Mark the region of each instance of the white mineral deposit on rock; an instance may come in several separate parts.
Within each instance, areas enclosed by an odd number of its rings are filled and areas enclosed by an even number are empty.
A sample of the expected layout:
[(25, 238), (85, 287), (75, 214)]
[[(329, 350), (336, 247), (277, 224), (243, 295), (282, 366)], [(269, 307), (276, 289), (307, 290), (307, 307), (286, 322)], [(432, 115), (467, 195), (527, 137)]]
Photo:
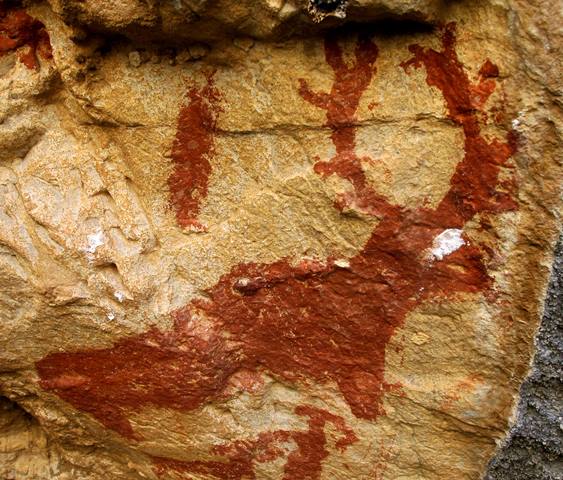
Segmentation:
[(243, 277), (236, 280), (236, 286), (242, 288), (247, 287), (250, 283), (250, 279), (245, 277)]
[(462, 236), (463, 231), (458, 229), (446, 229), (434, 239), (430, 253), (436, 260), (441, 260), (446, 256), (454, 252), (466, 243)]
[(350, 263), (349, 260), (345, 259), (338, 259), (334, 261), (334, 263), (335, 265), (341, 268), (348, 268), (350, 267)]
[(98, 231), (97, 233), (87, 235), (88, 245), (85, 249), (86, 253), (94, 254), (98, 248), (104, 244), (104, 239), (105, 239), (103, 231)]

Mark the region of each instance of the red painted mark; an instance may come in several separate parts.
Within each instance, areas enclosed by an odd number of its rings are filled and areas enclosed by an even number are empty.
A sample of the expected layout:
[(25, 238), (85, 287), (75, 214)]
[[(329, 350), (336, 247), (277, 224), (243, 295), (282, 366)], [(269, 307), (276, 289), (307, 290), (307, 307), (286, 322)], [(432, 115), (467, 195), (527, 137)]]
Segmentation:
[(172, 147), (172, 157), (174, 168), (168, 180), (168, 184), (170, 192), (170, 202), (175, 210), (178, 224), (183, 227), (189, 227), (196, 230), (206, 230), (197, 219), (200, 209), (201, 201), (207, 196), (209, 178), (212, 169), (210, 161), (214, 153), (214, 134), (216, 129), (217, 115), (220, 110), (218, 103), (220, 95), (213, 82), (213, 74), (207, 77), (207, 84), (201, 88), (191, 88), (187, 94), (188, 102), (181, 108), (179, 116), (176, 137)]
[(451, 411), (453, 406), (469, 393), (475, 390), (478, 385), (483, 382), (483, 376), (477, 373), (469, 374), (462, 380), (456, 383), (449, 393), (446, 394), (444, 400), (440, 404), (440, 410), (448, 412)]
[[(478, 85), (471, 84), (455, 52), (455, 27), (449, 24), (444, 30), (442, 51), (411, 45), (414, 57), (403, 66), (425, 67), (428, 84), (442, 91), (450, 120), (461, 128), (465, 137), (465, 153), (450, 181), (450, 189), (435, 210), (424, 207), (409, 209), (391, 205), (368, 184), (355, 151), (355, 111), (373, 73), (377, 50), (368, 38), (358, 40), (355, 65), (345, 67), (339, 47), (333, 39), (325, 43), (326, 59), (335, 71), (335, 83), (330, 94), (313, 93), (302, 80), (299, 92), (309, 101), (325, 110), (337, 153), (330, 161), (317, 163), (316, 170), (323, 175), (338, 175), (350, 181), (354, 191), (345, 200), (381, 218), (361, 252), (349, 259), (347, 267), (329, 258), (326, 263), (304, 262), (294, 267), (286, 259), (269, 264), (242, 264), (235, 267), (207, 291), (208, 299), (195, 300), (174, 314), (174, 327), (169, 333), (153, 329), (146, 333), (120, 340), (111, 348), (50, 354), (36, 364), (42, 386), (126, 437), (138, 438), (128, 420), (128, 413), (152, 406), (190, 411), (212, 401), (219, 402), (232, 387), (231, 377), (239, 372), (262, 372), (295, 384), (336, 383), (355, 416), (372, 420), (383, 413), (382, 396), (391, 386), (385, 382), (385, 347), (410, 312), (424, 301), (439, 301), (459, 293), (486, 292), (492, 281), (486, 271), (480, 247), (467, 243), (441, 260), (430, 260), (427, 253), (437, 235), (447, 228), (462, 229), (465, 223), (479, 213), (507, 211), (516, 208), (509, 191), (499, 192), (499, 173), (515, 150), (515, 141), (485, 140), (478, 123), (481, 106), (494, 89), (494, 65), (485, 64)], [(245, 441), (239, 449), (235, 444), (227, 462), (192, 462), (190, 468), (208, 472), (220, 478), (238, 478), (251, 473), (247, 456), (255, 444)], [(309, 446), (291, 434), (299, 449), (288, 456), (288, 468), (306, 460), (318, 471), (325, 447), (315, 439)], [(311, 426), (316, 416), (310, 414), (310, 432), (302, 438), (320, 438), (320, 427)], [(270, 438), (290, 433), (269, 432), (273, 437), (261, 437), (267, 451), (276, 451)], [(180, 469), (175, 460), (156, 460), (162, 468)], [(195, 105), (208, 104), (196, 96)], [(211, 145), (212, 139), (200, 144)]]
[(52, 58), (52, 54), (50, 42), (48, 34), (42, 23), (28, 15), (23, 9), (11, 9), (0, 5), (0, 57), (10, 52), (18, 50), (18, 58), (28, 69), (37, 69), (39, 65), (37, 58), (37, 54), (46, 59)]
[(333, 70), (335, 79), (330, 93), (312, 91), (304, 79), (300, 79), (300, 93), (303, 98), (313, 105), (326, 111), (327, 120), (326, 124), (332, 131), (331, 138), (336, 150), (335, 156), (328, 161), (317, 161), (314, 168), (316, 172), (324, 176), (337, 175), (349, 181), (353, 188), (353, 192), (338, 199), (337, 205), (340, 209), (352, 206), (360, 210), (377, 215), (391, 213), (392, 207), (369, 185), (362, 167), (362, 161), (370, 161), (371, 159), (358, 157), (355, 151), (357, 122), (356, 113), (360, 99), (369, 85), (376, 70), (375, 65), (378, 55), (378, 48), (368, 37), (360, 36), (355, 49), (355, 62), (350, 66), (346, 65), (342, 51), (336, 40), (330, 37), (325, 42), (325, 59)]
[(374, 465), (373, 472), (373, 480), (383, 480), (391, 460), (398, 454), (399, 450), (396, 446), (394, 437), (391, 441), (387, 438), (386, 440), (380, 439), (377, 446), (370, 445), (370, 450), (376, 450), (378, 453), (378, 457)]
[[(308, 429), (304, 431), (279, 430), (261, 433), (253, 440), (238, 440), (230, 444), (214, 447), (212, 453), (226, 458), (227, 461), (183, 461), (160, 457), (153, 457), (155, 471), (159, 476), (170, 471), (195, 474), (205, 474), (227, 480), (256, 479), (253, 463), (271, 462), (277, 458), (287, 456), (284, 472), (283, 480), (316, 480), (320, 478), (322, 461), (329, 455), (326, 444), (325, 424), (330, 423), (341, 435), (335, 443), (336, 448), (342, 451), (348, 446), (357, 441), (357, 438), (341, 418), (323, 410), (305, 405), (297, 407), (295, 411), (297, 415), (308, 417)], [(287, 455), (284, 445), (291, 451)]]

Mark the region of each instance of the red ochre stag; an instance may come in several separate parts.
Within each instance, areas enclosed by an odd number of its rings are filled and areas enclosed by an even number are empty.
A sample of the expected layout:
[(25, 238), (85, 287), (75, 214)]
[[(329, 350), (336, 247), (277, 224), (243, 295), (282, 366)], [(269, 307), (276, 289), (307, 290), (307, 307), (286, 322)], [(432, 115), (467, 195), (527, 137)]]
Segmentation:
[[(382, 397), (391, 386), (385, 382), (385, 350), (396, 329), (402, 325), (407, 314), (426, 300), (438, 301), (460, 293), (480, 293), (492, 286), (480, 248), (465, 237), (461, 248), (437, 258), (427, 255), (436, 237), (447, 229), (462, 229), (475, 215), (516, 209), (509, 190), (512, 184), (499, 182), (499, 174), (515, 150), (515, 141), (486, 140), (481, 133), (479, 116), (482, 106), (495, 87), (496, 68), (488, 60), (481, 70), (479, 84), (472, 85), (455, 51), (455, 27), (452, 23), (443, 29), (441, 51), (411, 45), (412, 59), (403, 64), (404, 69), (425, 67), (427, 84), (442, 91), (449, 119), (463, 130), (465, 153), (450, 181), (450, 189), (435, 209), (421, 208), (410, 209), (392, 205), (369, 185), (355, 150), (358, 105), (375, 72), (378, 49), (370, 39), (362, 36), (356, 44), (354, 64), (346, 66), (340, 46), (333, 38), (325, 41), (325, 58), (335, 73), (331, 93), (314, 93), (302, 79), (298, 92), (311, 104), (325, 111), (336, 153), (329, 161), (318, 161), (314, 169), (323, 176), (337, 175), (349, 181), (352, 191), (337, 202), (337, 207), (357, 208), (380, 219), (363, 249), (345, 263), (329, 258), (325, 263), (304, 261), (294, 267), (286, 258), (270, 264), (240, 264), (221, 277), (217, 284), (208, 290), (208, 299), (196, 299), (174, 314), (174, 326), (169, 332), (154, 328), (146, 333), (118, 340), (111, 348), (52, 353), (37, 363), (41, 386), (127, 438), (139, 440), (128, 419), (128, 413), (145, 407), (190, 411), (224, 397), (230, 378), (239, 371), (261, 372), (297, 385), (336, 383), (355, 417), (374, 420), (383, 413)], [(275, 445), (293, 438), (298, 450), (288, 456), (285, 479), (318, 478), (325, 447), (324, 424), (331, 421), (341, 433), (349, 430), (336, 416), (305, 405), (295, 411), (309, 417), (309, 431), (260, 433), (256, 439), (239, 441), (215, 451), (229, 459), (225, 462), (183, 462), (179, 460), (155, 458), (155, 468), (160, 472), (167, 470), (207, 473), (224, 479), (252, 477), (250, 460), (261, 461), (256, 449), (259, 443), (266, 459), (278, 455)], [(308, 476), (290, 475), (286, 472), (312, 457), (315, 471)], [(353, 433), (348, 432), (343, 447), (354, 441)], [(306, 448), (318, 448), (315, 454)]]

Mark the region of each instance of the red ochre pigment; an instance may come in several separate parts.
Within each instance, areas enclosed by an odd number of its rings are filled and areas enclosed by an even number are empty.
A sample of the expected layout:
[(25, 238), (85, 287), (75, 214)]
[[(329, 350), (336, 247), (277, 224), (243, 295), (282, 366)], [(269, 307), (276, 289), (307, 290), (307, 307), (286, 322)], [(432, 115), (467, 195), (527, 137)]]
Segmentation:
[[(169, 471), (210, 474), (218, 478), (229, 480), (256, 479), (253, 463), (271, 462), (277, 458), (287, 456), (287, 461), (284, 468), (283, 480), (312, 480), (318, 478), (322, 467), (321, 462), (330, 454), (327, 449), (324, 428), (327, 423), (331, 423), (340, 436), (334, 445), (341, 451), (357, 440), (356, 436), (345, 424), (342, 419), (323, 410), (308, 406), (298, 406), (295, 411), (297, 415), (309, 417), (307, 431), (292, 431), (282, 430), (260, 433), (256, 440), (238, 440), (229, 445), (221, 445), (213, 448), (212, 453), (216, 455), (227, 457), (229, 462), (215, 461), (195, 461), (187, 462), (159, 457), (153, 457), (156, 472), (160, 475)], [(297, 448), (288, 455), (282, 445), (286, 444), (291, 449), (291, 443), (297, 444)]]
[[(455, 52), (455, 28), (452, 23), (444, 28), (441, 52), (415, 45), (409, 47), (414, 56), (402, 68), (425, 68), (428, 84), (442, 91), (450, 120), (464, 130), (465, 154), (452, 176), (450, 189), (436, 209), (407, 209), (390, 204), (368, 184), (355, 150), (355, 117), (358, 104), (374, 73), (378, 48), (367, 38), (358, 39), (354, 65), (346, 67), (339, 45), (331, 38), (325, 42), (325, 58), (334, 71), (336, 81), (330, 93), (313, 93), (302, 79), (299, 92), (309, 102), (325, 110), (337, 154), (327, 162), (318, 161), (314, 168), (322, 175), (337, 175), (350, 181), (352, 192), (341, 200), (341, 206), (360, 209), (381, 218), (363, 249), (342, 269), (333, 258), (321, 263), (307, 261), (293, 267), (286, 258), (270, 264), (238, 264), (207, 292), (209, 299), (196, 299), (174, 314), (174, 327), (169, 331), (153, 330), (118, 341), (112, 348), (54, 353), (36, 363), (42, 386), (127, 438), (138, 439), (128, 420), (128, 413), (151, 407), (190, 411), (210, 402), (223, 400), (231, 377), (240, 371), (261, 372), (300, 385), (335, 382), (356, 417), (373, 420), (383, 413), (382, 396), (392, 386), (385, 382), (385, 350), (396, 329), (402, 325), (407, 314), (424, 301), (438, 301), (462, 293), (485, 292), (491, 285), (480, 248), (469, 242), (441, 260), (430, 259), (427, 253), (435, 237), (447, 228), (461, 229), (477, 213), (509, 211), (516, 208), (509, 191), (499, 192), (499, 173), (515, 150), (515, 141), (486, 140), (481, 133), (479, 121), (480, 109), (495, 87), (496, 67), (488, 60), (482, 68), (478, 85), (472, 85)], [(192, 462), (155, 458), (155, 469), (161, 473), (167, 470), (208, 473), (222, 479), (252, 478), (252, 461), (262, 461), (281, 455), (278, 445), (292, 438), (298, 448), (288, 455), (285, 479), (319, 479), (322, 459), (326, 457), (324, 425), (330, 421), (340, 432), (349, 431), (340, 418), (308, 406), (297, 407), (296, 414), (310, 417), (308, 431), (260, 433), (256, 438), (219, 447), (214, 453), (224, 456), (226, 461)], [(209, 151), (211, 129), (204, 129), (195, 152)], [(201, 118), (204, 101), (193, 92), (193, 118)], [(354, 442), (350, 431), (341, 447)]]
[(217, 104), (221, 97), (213, 82), (213, 75), (208, 75), (207, 84), (202, 88), (191, 88), (187, 94), (188, 102), (180, 109), (176, 136), (172, 149), (173, 171), (168, 180), (168, 184), (170, 192), (170, 202), (175, 210), (178, 224), (183, 227), (190, 227), (196, 230), (206, 230), (198, 221), (197, 217), (199, 213), (201, 201), (207, 196), (209, 176), (212, 170), (210, 159), (214, 153), (214, 133), (216, 129), (216, 116), (220, 109)]
[(31, 17), (23, 9), (9, 9), (0, 5), (0, 57), (10, 52), (18, 50), (18, 58), (28, 69), (37, 69), (39, 65), (37, 58), (37, 54), (46, 59), (52, 58), (51, 47), (48, 34), (42, 23)]

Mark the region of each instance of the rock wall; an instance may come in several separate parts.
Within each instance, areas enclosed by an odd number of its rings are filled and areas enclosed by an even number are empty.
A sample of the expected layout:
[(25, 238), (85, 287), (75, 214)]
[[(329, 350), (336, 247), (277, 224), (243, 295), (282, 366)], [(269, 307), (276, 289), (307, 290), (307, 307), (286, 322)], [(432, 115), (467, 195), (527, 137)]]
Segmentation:
[(536, 352), (531, 373), (522, 385), (515, 424), (511, 429), (503, 446), (491, 461), (486, 478), (488, 480), (509, 480), (515, 478), (530, 480), (537, 479), (555, 480), (563, 476), (563, 466), (561, 462), (563, 451), (563, 433), (560, 426), (560, 408), (563, 398), (563, 382), (561, 376), (561, 366), (563, 358), (563, 349), (561, 331), (563, 327), (563, 240), (559, 238), (541, 326), (536, 339)]
[(12, 402), (5, 398), (0, 398), (0, 474), (2, 479), (29, 478), (49, 478), (57, 462), (57, 451), (49, 447), (46, 435), (36, 420)]
[[(473, 479), (482, 478), (497, 447), (507, 435), (531, 360), (560, 219), (561, 137), (558, 18), (542, 3), (511, 1), (454, 2), (430, 1), (145, 1), (52, 0), (0, 4), (0, 390), (4, 403), (28, 423), (0, 436), (2, 470), (8, 478), (91, 479)], [(39, 467), (23, 468), (11, 438), (30, 438), (23, 449)]]

